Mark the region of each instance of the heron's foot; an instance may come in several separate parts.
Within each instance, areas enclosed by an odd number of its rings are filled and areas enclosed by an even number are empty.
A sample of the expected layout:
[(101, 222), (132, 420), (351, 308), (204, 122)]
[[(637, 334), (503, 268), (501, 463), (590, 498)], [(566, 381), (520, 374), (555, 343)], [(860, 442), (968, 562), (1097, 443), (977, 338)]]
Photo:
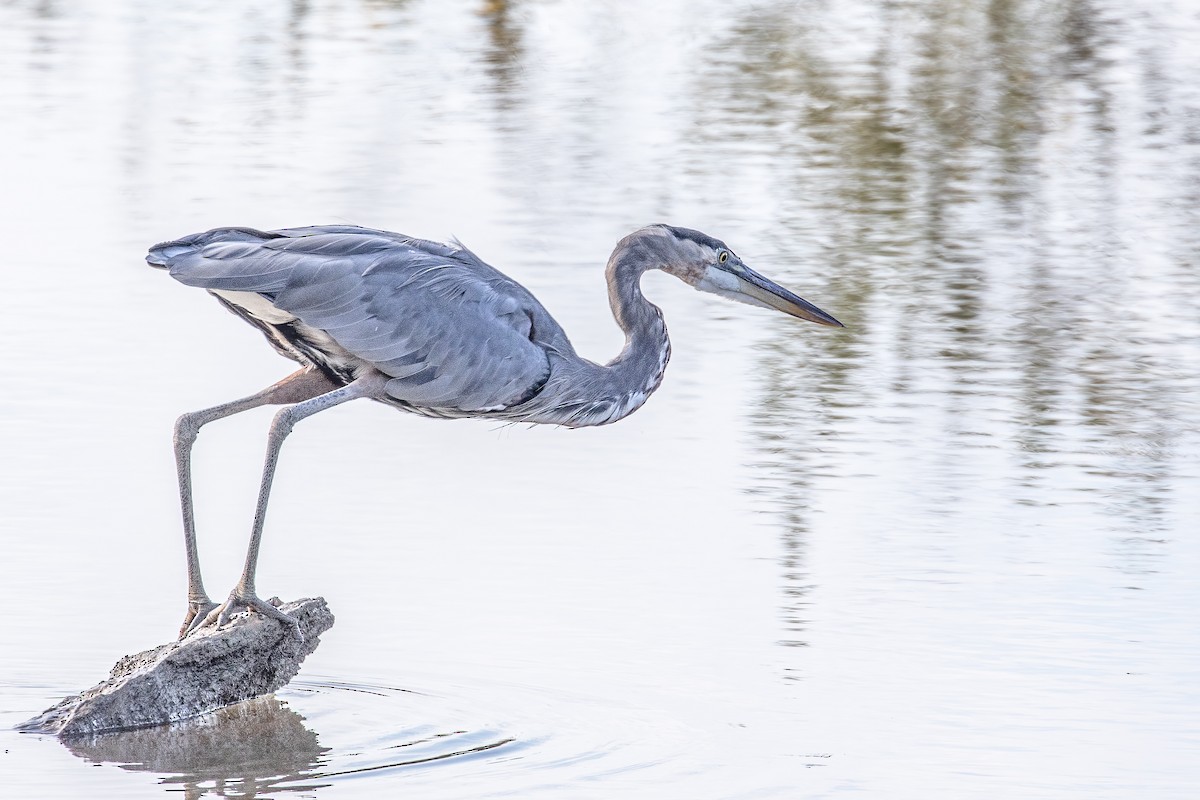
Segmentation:
[(198, 628), (208, 614), (217, 606), (206, 596), (201, 599), (194, 599), (189, 601), (188, 610), (179, 632), (178, 639), (182, 641), (193, 629)]
[(303, 641), (304, 637), (297, 620), (279, 609), (274, 603), (279, 603), (278, 599), (272, 598), (272, 602), (264, 601), (252, 592), (245, 592), (235, 587), (225, 602), (208, 610), (204, 616), (197, 616), (192, 622), (188, 633), (203, 627), (214, 627), (219, 628), (225, 625), (237, 614), (243, 611), (254, 611), (278, 621), (290, 627), (294, 635), (299, 641)]

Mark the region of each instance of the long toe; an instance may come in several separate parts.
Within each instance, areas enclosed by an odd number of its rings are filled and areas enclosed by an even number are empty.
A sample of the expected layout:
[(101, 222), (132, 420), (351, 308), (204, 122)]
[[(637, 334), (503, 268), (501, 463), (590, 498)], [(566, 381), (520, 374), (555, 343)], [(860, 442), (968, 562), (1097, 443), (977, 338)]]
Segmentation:
[(188, 610), (180, 629), (178, 639), (181, 640), (194, 630), (201, 626), (211, 610), (216, 609), (216, 604), (210, 600), (205, 599), (204, 601), (195, 601), (189, 602)]
[(198, 615), (199, 622), (192, 621), (192, 630), (202, 627), (221, 627), (228, 623), (234, 616), (242, 611), (254, 611), (279, 621), (290, 628), (297, 639), (303, 641), (304, 637), (297, 620), (266, 601), (251, 593), (243, 593), (235, 589), (221, 606), (213, 606), (202, 618)]
[(294, 635), (299, 641), (303, 641), (304, 637), (296, 618), (282, 611), (275, 605), (252, 595), (246, 599), (248, 607), (266, 616), (273, 618), (290, 627)]

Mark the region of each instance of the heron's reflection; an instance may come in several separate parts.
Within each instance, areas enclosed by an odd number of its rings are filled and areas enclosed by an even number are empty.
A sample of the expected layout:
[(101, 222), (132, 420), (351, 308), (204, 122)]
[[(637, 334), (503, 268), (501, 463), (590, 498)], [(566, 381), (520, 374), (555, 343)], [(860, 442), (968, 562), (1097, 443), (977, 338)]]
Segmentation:
[(263, 794), (314, 790), (328, 784), (317, 783), (315, 774), (329, 749), (320, 745), (316, 734), (305, 726), (303, 718), (270, 694), (230, 706), (200, 718), (178, 724), (64, 740), (64, 744), (75, 755), (96, 763), (112, 763), (128, 770), (160, 773), (164, 784), (182, 786), (185, 798), (215, 797), (252, 798)]

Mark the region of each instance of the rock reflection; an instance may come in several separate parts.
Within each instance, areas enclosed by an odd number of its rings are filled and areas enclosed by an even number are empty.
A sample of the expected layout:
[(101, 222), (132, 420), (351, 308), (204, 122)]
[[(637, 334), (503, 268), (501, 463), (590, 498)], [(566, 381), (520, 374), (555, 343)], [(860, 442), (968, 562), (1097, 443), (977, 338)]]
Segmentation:
[(314, 774), (328, 750), (320, 745), (316, 734), (305, 726), (302, 717), (271, 695), (227, 707), (198, 719), (174, 725), (64, 740), (64, 744), (77, 756), (98, 763), (114, 763), (127, 770), (161, 773), (163, 784), (181, 786), (185, 798), (215, 797), (250, 798), (285, 792), (311, 791), (325, 784), (314, 782)]

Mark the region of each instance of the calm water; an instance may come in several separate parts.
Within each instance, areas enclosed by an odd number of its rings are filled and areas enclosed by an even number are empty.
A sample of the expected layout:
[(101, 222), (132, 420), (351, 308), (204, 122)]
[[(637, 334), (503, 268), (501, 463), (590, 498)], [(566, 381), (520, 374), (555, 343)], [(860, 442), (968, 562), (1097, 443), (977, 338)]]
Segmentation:
[[(1200, 12), (1186, 0), (1022, 2), (499, 2), (87, 3), (0, 1), (0, 219), (4, 219), (0, 416), (0, 795), (7, 797), (492, 797), (1192, 798), (1200, 785), (1200, 66)], [(647, 276), (647, 293), (665, 308), (676, 351), (663, 388), (640, 413), (611, 428), (577, 431), (434, 422), (354, 403), (304, 423), (287, 444), (274, 494), (258, 581), (265, 594), (326, 596), (339, 619), (297, 681), (280, 693), (189, 726), (70, 743), (10, 732), (10, 726), (103, 676), (118, 657), (168, 640), (184, 612), (184, 570), (169, 432), (176, 414), (247, 394), (291, 371), (247, 325), (141, 263), (146, 244), (219, 225), (283, 226), (344, 221), (463, 241), (537, 292), (587, 356), (606, 361), (622, 344), (605, 300), (601, 267), (618, 237), (654, 220), (703, 229), (849, 325), (833, 331), (699, 294), (665, 276)], [(223, 594), (241, 568), (269, 409), (207, 427), (195, 454), (200, 544), (210, 591)]]

